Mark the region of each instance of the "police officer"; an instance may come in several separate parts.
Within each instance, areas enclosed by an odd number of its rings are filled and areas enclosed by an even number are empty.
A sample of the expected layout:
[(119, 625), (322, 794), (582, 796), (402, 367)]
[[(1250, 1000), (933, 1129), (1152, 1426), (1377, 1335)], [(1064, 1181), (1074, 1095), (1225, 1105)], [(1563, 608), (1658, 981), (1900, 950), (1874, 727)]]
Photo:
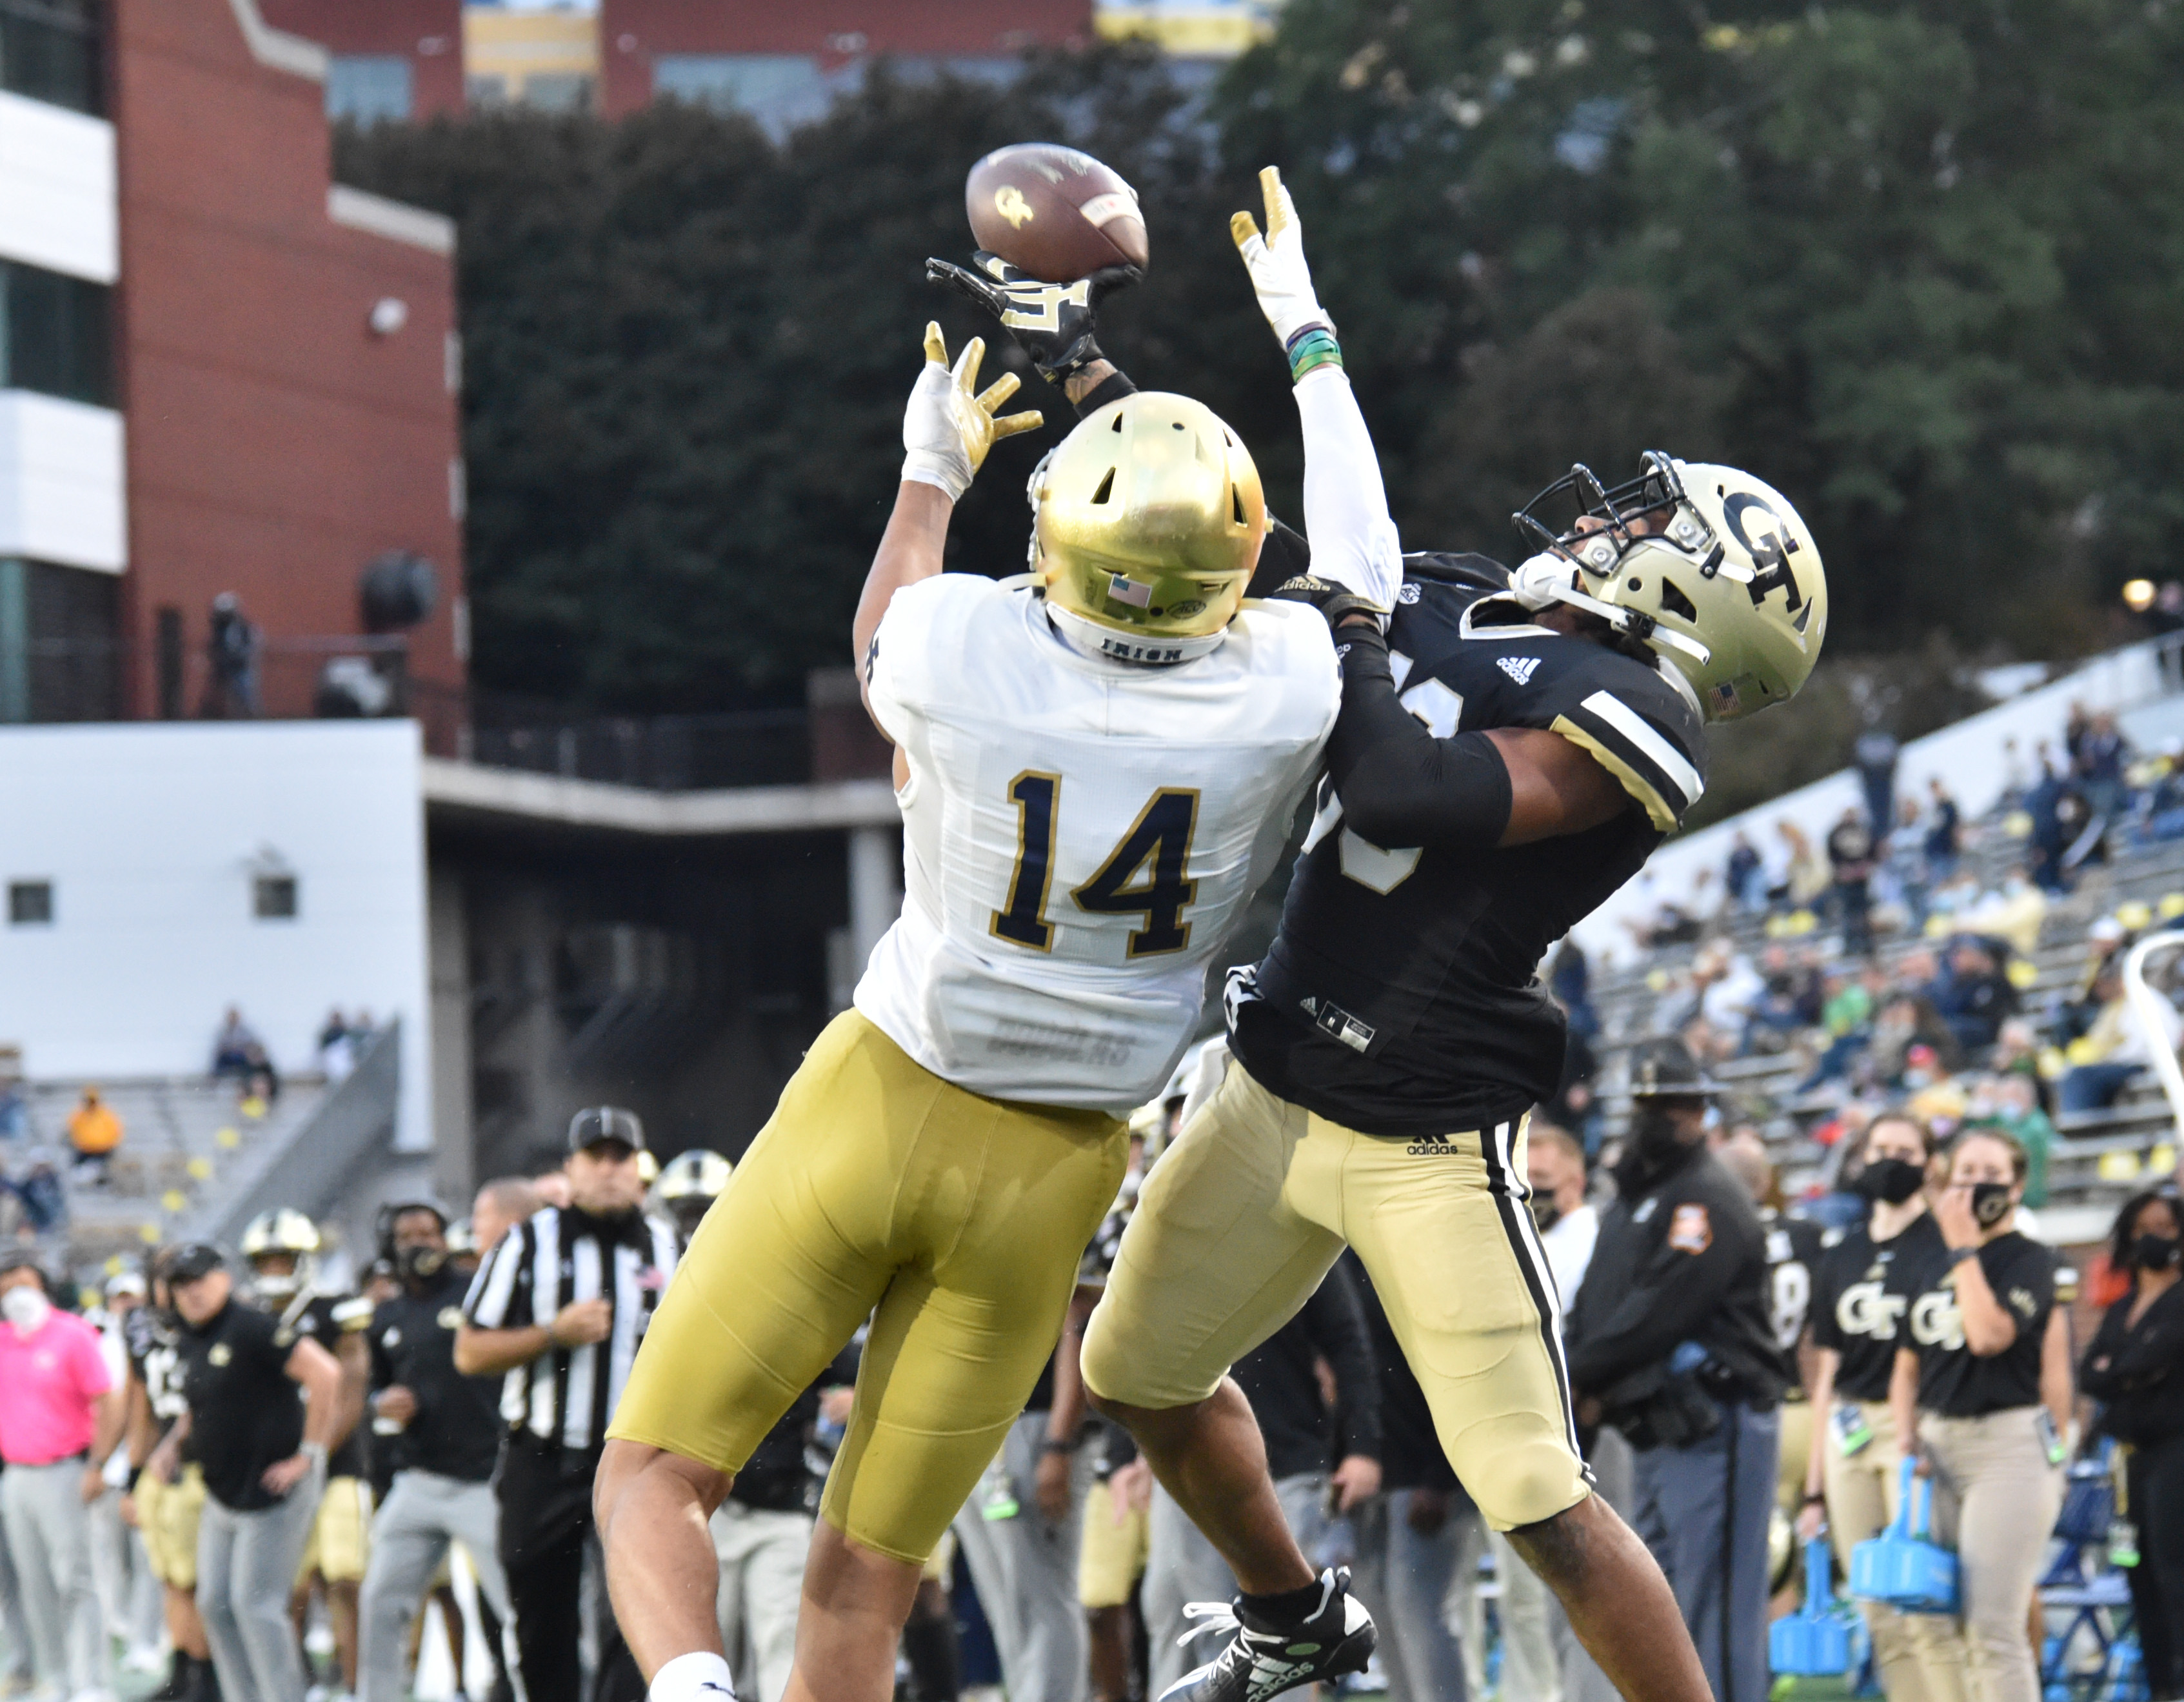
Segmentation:
[(467, 1375), (501, 1376), (504, 1437), (499, 1481), (500, 1559), (509, 1582), (522, 1683), (529, 1702), (633, 1702), (646, 1688), (605, 1601), (598, 1604), (596, 1677), (588, 1695), (579, 1658), (586, 1552), (596, 1543), (591, 1490), (605, 1433), (656, 1303), (677, 1264), (674, 1230), (643, 1213), (644, 1135), (636, 1113), (609, 1105), (580, 1110), (571, 1121), (566, 1170), (571, 1204), (543, 1207), (498, 1242), (472, 1281), (454, 1347), (454, 1365)]
[(1631, 1127), (1614, 1173), (1620, 1196), (1604, 1215), (1596, 1248), (1569, 1321), (1568, 1368), (1583, 1423), (1612, 1422), (1633, 1444), (1636, 1527), (1665, 1571), (1719, 1702), (1765, 1702), (1768, 1533), (1779, 1458), (1779, 1401), (1791, 1380), (1769, 1315), (1765, 1235), (1749, 1192), (1706, 1147), (1709, 1096), (1717, 1091), (1682, 1041), (1667, 1039), (1636, 1048), (1630, 1069)]
[(451, 1260), (446, 1216), (433, 1203), (418, 1201), (393, 1204), (384, 1213), (382, 1241), (399, 1274), (403, 1292), (376, 1307), (370, 1327), (373, 1423), (398, 1463), (378, 1521), (360, 1608), (365, 1650), (360, 1702), (402, 1702), (410, 1628), (452, 1541), (461, 1541), (476, 1571), (481, 1594), (504, 1625), (510, 1617), (505, 1577), (498, 1554), (499, 1509), (491, 1483), (499, 1449), (499, 1380), (460, 1375), (454, 1365), (454, 1345), (469, 1277)]

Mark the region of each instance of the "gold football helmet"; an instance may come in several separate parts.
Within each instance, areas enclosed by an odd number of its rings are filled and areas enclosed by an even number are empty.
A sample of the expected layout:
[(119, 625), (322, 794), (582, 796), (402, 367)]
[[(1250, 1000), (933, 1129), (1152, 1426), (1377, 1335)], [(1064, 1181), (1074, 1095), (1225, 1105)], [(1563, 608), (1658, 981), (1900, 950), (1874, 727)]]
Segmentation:
[(1050, 612), (1067, 634), (1093, 651), (1139, 663), (1172, 665), (1211, 653), (1235, 615), (1268, 527), (1261, 478), (1251, 455), (1235, 433), (1201, 403), (1173, 393), (1140, 392), (1106, 405), (1082, 421), (1034, 472), (1028, 493), (1035, 514), (1031, 566)]
[[(1515, 519), (1544, 550), (1518, 570), (1517, 589), (1536, 606), (1548, 598), (1585, 609), (1651, 646), (1688, 680), (1710, 722), (1738, 718), (1793, 696), (1811, 673), (1825, 639), (1829, 600), (1825, 574), (1814, 537), (1786, 498), (1749, 473), (1724, 465), (1683, 462), (1658, 451), (1646, 453), (1640, 477), (1608, 490), (1581, 464), (1534, 499)], [(1537, 511), (1574, 497), (1579, 512), (1568, 524), (1544, 520)]]

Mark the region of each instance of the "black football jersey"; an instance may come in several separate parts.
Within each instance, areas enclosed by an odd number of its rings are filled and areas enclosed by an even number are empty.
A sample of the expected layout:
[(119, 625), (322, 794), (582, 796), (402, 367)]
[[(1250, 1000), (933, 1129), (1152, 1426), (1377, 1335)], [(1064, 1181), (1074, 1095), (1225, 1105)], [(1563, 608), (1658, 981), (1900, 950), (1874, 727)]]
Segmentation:
[(1410, 555), (1387, 638), (1400, 701), (1439, 737), (1503, 727), (1552, 729), (1582, 745), (1624, 785), (1634, 806), (1592, 829), (1512, 848), (1379, 847), (1344, 827), (1340, 799), (1324, 779), (1273, 947), (1256, 968), (1232, 974), (1228, 1006), (1234, 1053), (1268, 1090), (1354, 1130), (1398, 1139), (1474, 1129), (1511, 1119), (1555, 1094), (1563, 1059), (1565, 1024), (1535, 973), (1548, 947), (1635, 873), (1703, 790), (1704, 737), (1696, 700), (1660, 668), (1592, 641), (1539, 628), (1505, 590), (1507, 570), (1480, 555)]
[[(309, 1336), (338, 1359), (342, 1337), (369, 1330), (372, 1317), (372, 1302), (355, 1296), (333, 1296), (307, 1290), (291, 1301), (280, 1316), (284, 1346), (298, 1336)], [(365, 1475), (363, 1426), (359, 1424), (342, 1438), (328, 1456), (328, 1478), (359, 1477)]]
[(1766, 1236), (1769, 1311), (1776, 1341), (1792, 1368), (1797, 1366), (1797, 1352), (1810, 1320), (1815, 1275), (1827, 1242), (1826, 1231), (1810, 1219), (1785, 1216), (1768, 1207), (1760, 1213)]

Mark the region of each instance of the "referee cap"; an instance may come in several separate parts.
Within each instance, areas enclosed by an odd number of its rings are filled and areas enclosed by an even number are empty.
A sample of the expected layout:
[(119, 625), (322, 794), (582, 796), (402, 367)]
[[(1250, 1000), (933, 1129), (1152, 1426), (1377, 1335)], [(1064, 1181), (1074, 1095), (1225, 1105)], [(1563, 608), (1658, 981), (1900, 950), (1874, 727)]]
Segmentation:
[(1707, 1097), (1721, 1091), (1721, 1085), (1711, 1079), (1683, 1040), (1673, 1037), (1645, 1042), (1634, 1049), (1630, 1063), (1628, 1095), (1634, 1099)]
[(571, 1153), (604, 1144), (620, 1144), (635, 1153), (647, 1151), (642, 1124), (636, 1113), (620, 1107), (603, 1106), (580, 1109), (570, 1121), (567, 1147)]

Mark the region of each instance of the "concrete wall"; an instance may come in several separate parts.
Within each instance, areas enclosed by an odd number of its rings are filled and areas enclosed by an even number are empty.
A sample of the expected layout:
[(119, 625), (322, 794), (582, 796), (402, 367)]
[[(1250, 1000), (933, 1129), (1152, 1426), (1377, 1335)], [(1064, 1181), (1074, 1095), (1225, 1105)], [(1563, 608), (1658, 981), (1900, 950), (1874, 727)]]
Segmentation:
[[(51, 924), (0, 924), (0, 1040), (22, 1046), (26, 1074), (36, 1079), (202, 1073), (225, 1007), (238, 1005), (282, 1069), (310, 1068), (317, 1030), (332, 1007), (403, 1018), (399, 1144), (421, 1149), (432, 1140), (424, 838), (417, 727), (411, 722), (336, 723), (87, 725), (0, 728), (0, 772), (7, 774), (7, 808), (0, 813), (0, 882), (51, 881), (54, 914)], [(254, 879), (276, 867), (298, 881), (298, 914), (291, 921), (254, 918)]]

